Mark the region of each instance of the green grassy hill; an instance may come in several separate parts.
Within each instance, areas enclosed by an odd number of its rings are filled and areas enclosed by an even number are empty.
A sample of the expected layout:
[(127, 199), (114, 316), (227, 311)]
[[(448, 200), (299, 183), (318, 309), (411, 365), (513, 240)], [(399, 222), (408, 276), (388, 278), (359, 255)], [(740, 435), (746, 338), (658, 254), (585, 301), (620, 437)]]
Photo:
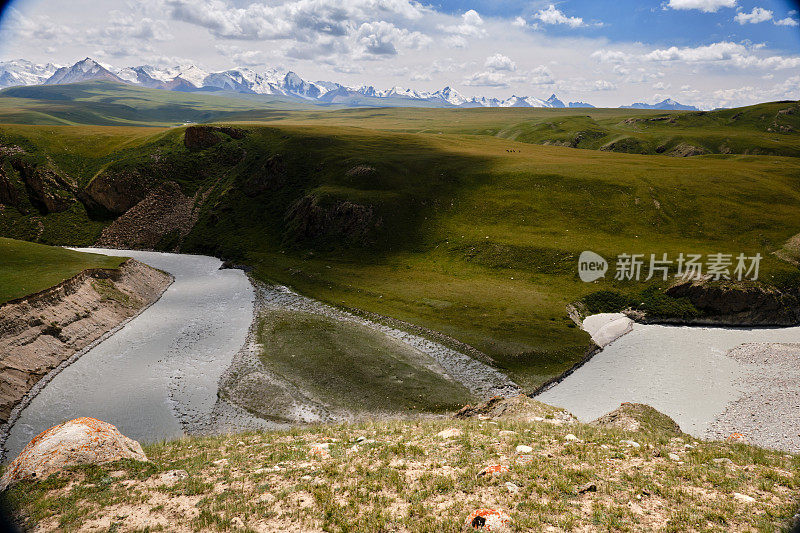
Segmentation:
[[(800, 156), (800, 141), (796, 134), (800, 126), (800, 106), (790, 101), (708, 112), (668, 112), (655, 110), (572, 108), (553, 109), (545, 108), (429, 108), (424, 102), (410, 109), (404, 100), (378, 100), (365, 97), (340, 103), (324, 104), (304, 102), (292, 97), (235, 93), (223, 91), (185, 93), (143, 88), (106, 81), (93, 81), (66, 85), (17, 87), (0, 91), (0, 123), (50, 125), (95, 125), (174, 126), (189, 122), (224, 121), (341, 126), (412, 133), (457, 134), (492, 136), (521, 142), (630, 153), (682, 156), (712, 153)], [(371, 104), (396, 107), (365, 107)], [(356, 107), (341, 108), (348, 103)]]
[[(167, 231), (156, 247), (209, 254), (254, 265), (256, 277), (289, 285), (309, 295), (337, 305), (374, 312), (438, 331), (480, 349), (525, 387), (534, 387), (580, 360), (590, 341), (566, 316), (565, 305), (602, 290), (604, 305), (611, 301), (633, 302), (646, 311), (673, 316), (697, 311), (685, 302), (666, 298), (660, 290), (666, 282), (634, 283), (605, 279), (588, 285), (577, 279), (577, 255), (588, 249), (610, 258), (626, 253), (762, 254), (761, 281), (781, 289), (798, 289), (798, 268), (771, 255), (800, 231), (800, 158), (763, 154), (793, 154), (800, 137), (795, 131), (768, 132), (773, 121), (793, 130), (797, 104), (774, 103), (704, 114), (619, 110), (586, 110), (576, 119), (575, 110), (509, 109), (387, 109), (282, 111), (269, 123), (231, 123), (234, 129), (195, 129), (195, 138), (185, 141), (186, 128), (3, 125), (0, 134), (0, 235), (52, 244), (91, 244), (111, 221), (171, 181), (194, 207), (197, 219), (190, 232)], [(652, 147), (678, 132), (695, 145), (715, 146), (723, 134), (741, 154), (715, 154), (681, 157), (539, 145), (552, 139), (527, 135), (518, 124), (560, 122), (564, 131), (583, 131), (591, 121), (608, 136), (624, 130)], [(164, 98), (185, 97), (157, 91)]]
[(71, 250), (0, 237), (0, 305), (10, 300), (40, 291), (55, 285), (87, 269), (98, 268), (116, 268), (126, 259), (93, 254), (83, 253)]
[(187, 93), (145, 88), (106, 81), (93, 81), (63, 85), (13, 87), (0, 91), (0, 122), (15, 124), (61, 125), (88, 124), (92, 125), (173, 126), (188, 122), (204, 122), (227, 119), (237, 114), (258, 111), (262, 116), (276, 118), (291, 110), (300, 110), (312, 107), (287, 97), (275, 96), (250, 95), (246, 98), (241, 98), (235, 93), (219, 92), (209, 93), (203, 92)]
[[(23, 197), (25, 168), (16, 158), (61, 176), (62, 193), (75, 195), (55, 212), (33, 202), (4, 210), (0, 216), (2, 235), (51, 243), (89, 244), (114, 215), (114, 199), (101, 198), (107, 211), (86, 209), (97, 202), (77, 199), (106, 184), (130, 197), (142, 196), (166, 180), (175, 181), (186, 196), (198, 198), (199, 220), (180, 245), (182, 251), (206, 253), (252, 264), (258, 277), (284, 283), (322, 300), (402, 319), (446, 334), (483, 350), (525, 387), (535, 386), (581, 358), (589, 339), (565, 316), (565, 304), (602, 289), (644, 298), (653, 306), (664, 303), (641, 292), (649, 285), (606, 280), (587, 285), (577, 280), (576, 265), (578, 253), (589, 248), (609, 258), (621, 253), (763, 253), (762, 280), (781, 286), (796, 286), (798, 269), (769, 255), (800, 230), (797, 214), (800, 207), (800, 160), (791, 157), (707, 156), (684, 158), (623, 154), (518, 143), (490, 136), (411, 134), (341, 126), (244, 126), (242, 139), (211, 132), (219, 142), (207, 148), (185, 146), (183, 128), (160, 130), (148, 137), (122, 130), (92, 156), (83, 142), (102, 144), (106, 130), (82, 127), (44, 134), (40, 128), (4, 126), (3, 138), (25, 148), (25, 154), (7, 155), (2, 163)], [(74, 133), (87, 130), (87, 141)]]

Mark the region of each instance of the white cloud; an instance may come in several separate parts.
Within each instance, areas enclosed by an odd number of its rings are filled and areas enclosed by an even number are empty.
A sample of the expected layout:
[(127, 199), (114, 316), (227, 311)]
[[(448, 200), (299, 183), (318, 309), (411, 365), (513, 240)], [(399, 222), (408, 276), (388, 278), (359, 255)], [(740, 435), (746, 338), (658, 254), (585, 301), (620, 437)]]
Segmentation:
[(545, 66), (538, 66), (531, 71), (527, 74), (528, 82), (534, 85), (553, 85), (555, 82), (553, 75), (549, 69)]
[(514, 21), (512, 25), (519, 27), (525, 27), (527, 24), (526, 20), (522, 17), (521, 16), (517, 16)]
[(750, 13), (740, 12), (733, 19), (741, 25), (748, 24), (755, 24), (772, 20), (773, 16), (773, 11), (759, 7), (755, 7)]
[(736, 43), (723, 41), (704, 46), (679, 48), (674, 46), (666, 49), (657, 49), (643, 56), (643, 59), (649, 61), (683, 61), (687, 62), (710, 61), (717, 61), (730, 59), (736, 54), (742, 54), (746, 52), (746, 46)]
[(397, 55), (397, 46), (409, 49), (419, 49), (433, 42), (430, 38), (419, 32), (399, 28), (390, 22), (380, 21), (371, 23), (365, 23), (360, 26), (356, 35), (357, 40), (363, 47), (365, 53), (375, 55)]
[(244, 49), (237, 46), (217, 45), (216, 48), (220, 53), (228, 57), (236, 66), (245, 66), (250, 67), (267, 64), (272, 58), (262, 51), (258, 50)]
[(777, 20), (773, 23), (780, 26), (788, 26), (795, 27), (799, 25), (800, 25), (799, 21), (790, 17), (786, 17), (786, 18), (778, 20)]
[(486, 35), (486, 31), (484, 28), (484, 22), (480, 15), (474, 10), (469, 10), (462, 15), (462, 23), (455, 25), (440, 26), (439, 29), (450, 34), (466, 37), (480, 37)]
[(346, 74), (361, 74), (364, 70), (362, 66), (356, 65), (339, 65), (332, 67), (335, 72)]
[(464, 79), (464, 84), (472, 86), (495, 87), (509, 87), (509, 81), (504, 73), (486, 70), (486, 71), (476, 73)]
[(489, 69), (495, 71), (515, 71), (517, 68), (516, 63), (508, 57), (499, 53), (497, 53), (486, 59), (484, 66)]
[(552, 25), (562, 24), (574, 28), (585, 26), (583, 19), (579, 17), (569, 17), (567, 16), (552, 4), (547, 9), (543, 9), (537, 12), (533, 17), (545, 24)]
[(600, 61), (598, 62), (615, 64), (626, 63), (633, 59), (633, 55), (621, 51), (601, 49), (593, 52), (590, 56), (591, 57)]
[(311, 41), (320, 36), (344, 36), (350, 34), (364, 22), (418, 20), (429, 10), (412, 0), (350, 0), (345, 3), (338, 0), (300, 0), (274, 5), (252, 3), (243, 7), (236, 7), (223, 0), (164, 0), (171, 17), (177, 20), (206, 28), (214, 35), (220, 38), (261, 40), (266, 39), (291, 39)]
[(731, 8), (736, 7), (736, 0), (669, 0), (667, 7), (677, 10), (697, 10), (708, 13), (715, 12), (722, 8)]
[[(546, 66), (541, 65), (527, 72), (519, 72), (512, 74), (513, 71), (507, 68), (498, 69), (488, 64), (506, 66), (509, 66), (505, 60), (511, 61), (510, 59), (497, 53), (496, 55), (487, 59), (487, 68), (483, 71), (474, 73), (464, 79), (464, 83), (471, 86), (494, 87), (507, 87), (513, 84), (544, 85), (553, 85), (555, 81), (551, 72)], [(498, 56), (505, 59), (498, 61), (495, 60)], [(516, 70), (516, 65), (512, 61), (511, 63)]]

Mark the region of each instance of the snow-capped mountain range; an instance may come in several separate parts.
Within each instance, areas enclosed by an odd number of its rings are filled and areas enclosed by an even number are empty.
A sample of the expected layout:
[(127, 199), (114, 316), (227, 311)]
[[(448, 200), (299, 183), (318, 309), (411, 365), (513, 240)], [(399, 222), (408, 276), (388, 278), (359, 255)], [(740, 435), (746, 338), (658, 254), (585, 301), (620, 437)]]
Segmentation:
[[(552, 108), (575, 107), (594, 107), (584, 102), (570, 102), (566, 105), (553, 94), (545, 100), (529, 96), (512, 96), (506, 99), (479, 97), (467, 97), (450, 87), (433, 92), (394, 87), (383, 91), (371, 86), (351, 87), (328, 81), (308, 82), (292, 71), (283, 72), (273, 69), (257, 72), (246, 67), (216, 72), (207, 72), (193, 65), (187, 65), (164, 68), (147, 65), (119, 68), (104, 65), (88, 57), (70, 66), (43, 65), (24, 60), (0, 61), (0, 88), (31, 85), (54, 85), (96, 80), (107, 80), (158, 89), (177, 91), (227, 91), (250, 94), (276, 95), (325, 104), (364, 105), (424, 105), (442, 107), (543, 107)], [(668, 99), (649, 108), (658, 109), (694, 109)], [(638, 103), (628, 107), (648, 106)]]

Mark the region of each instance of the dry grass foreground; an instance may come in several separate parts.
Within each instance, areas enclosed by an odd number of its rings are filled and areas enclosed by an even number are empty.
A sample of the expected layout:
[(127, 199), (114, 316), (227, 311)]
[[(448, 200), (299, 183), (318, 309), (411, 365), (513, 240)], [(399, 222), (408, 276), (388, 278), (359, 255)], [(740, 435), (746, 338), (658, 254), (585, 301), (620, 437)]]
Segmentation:
[[(570, 422), (568, 415), (529, 400), (540, 416), (519, 416), (518, 411), (493, 420), (479, 410), (471, 418), (367, 422), (362, 424), (306, 427), (286, 431), (185, 439), (145, 446), (150, 463), (127, 460), (101, 466), (77, 467), (38, 483), (23, 482), (6, 493), (5, 503), (34, 531), (459, 531), (472, 511), (490, 507), (510, 514), (514, 531), (773, 531), (787, 529), (799, 506), (800, 458), (739, 443), (700, 442), (676, 431), (653, 409), (632, 409), (602, 426)], [(637, 432), (621, 429), (630, 417), (640, 417)]]

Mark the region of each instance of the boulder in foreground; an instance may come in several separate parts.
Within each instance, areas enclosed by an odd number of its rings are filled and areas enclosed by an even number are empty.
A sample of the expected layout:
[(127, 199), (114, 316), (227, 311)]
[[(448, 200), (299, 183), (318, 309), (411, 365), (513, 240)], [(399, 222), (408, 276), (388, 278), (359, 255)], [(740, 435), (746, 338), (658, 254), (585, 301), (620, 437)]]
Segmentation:
[(0, 491), (4, 490), (13, 483), (27, 479), (43, 480), (54, 473), (71, 466), (86, 464), (100, 464), (123, 459), (148, 460), (139, 443), (122, 435), (114, 425), (92, 418), (85, 417), (72, 420), (48, 429), (32, 439), (15, 460), (11, 463), (0, 481)]

